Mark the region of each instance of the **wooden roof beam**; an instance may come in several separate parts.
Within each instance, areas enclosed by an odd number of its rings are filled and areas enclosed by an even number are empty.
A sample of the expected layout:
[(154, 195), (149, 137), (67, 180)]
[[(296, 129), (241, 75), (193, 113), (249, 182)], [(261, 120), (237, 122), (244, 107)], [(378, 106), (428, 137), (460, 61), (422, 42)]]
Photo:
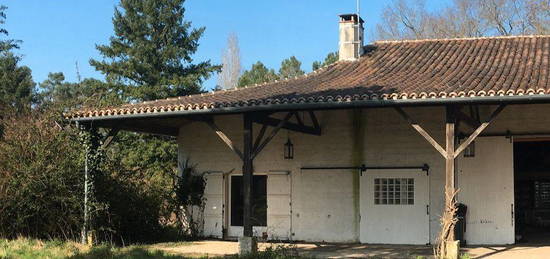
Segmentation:
[[(281, 128), (289, 130), (306, 134), (321, 136), (321, 129), (313, 112), (309, 112), (312, 119), (313, 126), (308, 126), (301, 124), (294, 123), (286, 121)], [(253, 122), (260, 124), (269, 126), (276, 127), (283, 121), (269, 116), (254, 116)], [(293, 115), (293, 112), (289, 113)]]

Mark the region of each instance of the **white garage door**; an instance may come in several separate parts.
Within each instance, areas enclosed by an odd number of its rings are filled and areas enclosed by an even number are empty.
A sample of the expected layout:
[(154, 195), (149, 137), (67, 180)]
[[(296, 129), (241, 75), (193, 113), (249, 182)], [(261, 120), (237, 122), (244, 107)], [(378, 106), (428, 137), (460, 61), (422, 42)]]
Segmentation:
[(204, 213), (204, 236), (211, 237), (222, 238), (223, 218), (223, 173), (209, 173), (205, 175), (206, 181), (206, 185), (204, 197), (206, 198)]
[(514, 244), (514, 221), (513, 216), (514, 200), (513, 143), (505, 137), (481, 137), (475, 140), (475, 156), (469, 157), (459, 156), (457, 166), (457, 180), (459, 189), (458, 200), (468, 206), (465, 239), (468, 244)]
[(361, 221), (360, 228), (360, 242), (365, 243), (392, 244), (429, 244), (429, 189), (427, 173), (421, 170), (368, 170), (361, 175), (360, 198)]

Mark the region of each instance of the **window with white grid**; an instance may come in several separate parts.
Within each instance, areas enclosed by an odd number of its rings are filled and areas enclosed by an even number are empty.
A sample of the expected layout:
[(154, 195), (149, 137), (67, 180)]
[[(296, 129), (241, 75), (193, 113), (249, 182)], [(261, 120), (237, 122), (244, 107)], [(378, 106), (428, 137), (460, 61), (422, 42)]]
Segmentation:
[(414, 178), (374, 178), (374, 204), (379, 205), (414, 205)]

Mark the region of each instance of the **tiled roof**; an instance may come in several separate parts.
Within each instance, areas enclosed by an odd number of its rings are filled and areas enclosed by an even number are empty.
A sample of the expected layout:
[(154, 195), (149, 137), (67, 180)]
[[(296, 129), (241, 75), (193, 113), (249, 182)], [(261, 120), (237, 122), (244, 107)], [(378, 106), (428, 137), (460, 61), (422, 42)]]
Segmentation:
[(235, 107), (259, 108), (263, 106), (275, 107), (282, 104), (325, 103), (384, 100), (412, 100), (465, 97), (470, 98), (489, 96), (550, 95), (550, 36), (515, 36), (507, 37), (389, 41), (376, 42), (365, 47), (366, 53), (357, 61), (344, 61), (336, 63), (300, 77), (258, 85), (210, 93), (159, 100), (96, 110), (80, 110), (68, 114), (68, 118), (81, 118), (199, 110), (204, 111)]

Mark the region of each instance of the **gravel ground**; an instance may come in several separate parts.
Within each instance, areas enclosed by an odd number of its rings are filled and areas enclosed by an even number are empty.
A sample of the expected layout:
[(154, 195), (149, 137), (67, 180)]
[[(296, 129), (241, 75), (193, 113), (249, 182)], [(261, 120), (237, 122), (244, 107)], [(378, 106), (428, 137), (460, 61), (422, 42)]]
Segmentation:
[[(431, 246), (386, 245), (344, 244), (291, 244), (259, 243), (259, 249), (264, 250), (268, 247), (276, 247), (281, 246), (288, 247), (300, 255), (311, 256), (318, 258), (364, 258), (368, 257), (381, 258), (416, 258), (416, 256), (424, 256), (428, 259), (432, 252)], [(470, 258), (497, 259), (546, 259), (550, 258), (550, 246), (510, 246), (506, 247), (473, 247), (463, 248), (460, 252), (469, 254)], [(234, 241), (220, 241), (211, 240), (207, 241), (200, 241), (178, 245), (165, 245), (161, 244), (150, 246), (152, 248), (175, 254), (195, 257), (210, 256), (218, 256), (229, 255), (238, 253), (238, 243)]]

